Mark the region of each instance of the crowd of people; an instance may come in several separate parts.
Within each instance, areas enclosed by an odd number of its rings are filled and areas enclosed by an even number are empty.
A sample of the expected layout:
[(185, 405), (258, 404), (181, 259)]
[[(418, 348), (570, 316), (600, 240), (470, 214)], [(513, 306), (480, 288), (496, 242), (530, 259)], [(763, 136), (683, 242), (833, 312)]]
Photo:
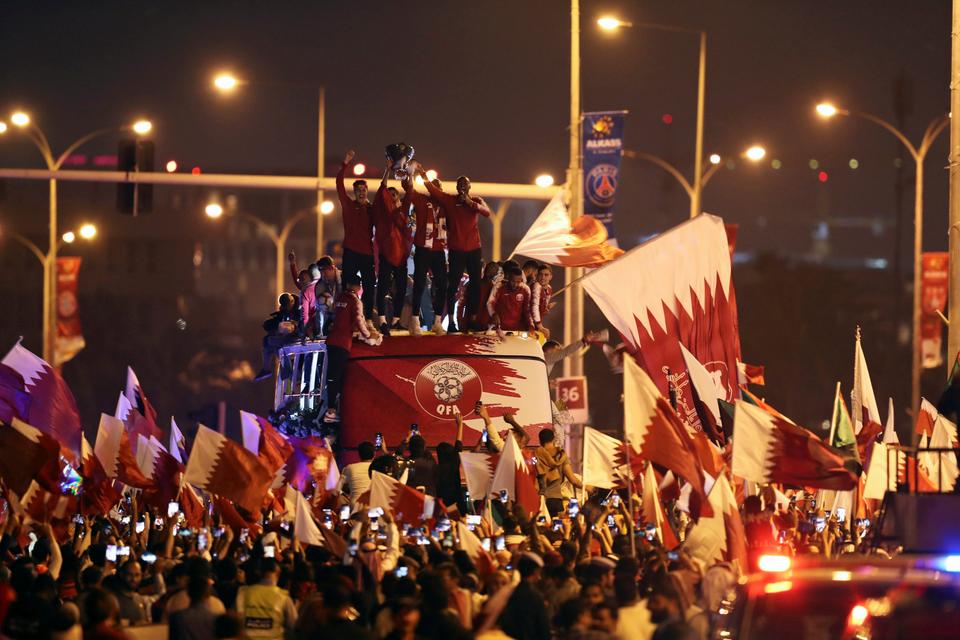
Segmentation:
[[(314, 489), (311, 517), (323, 533), (323, 544), (303, 544), (299, 517), (268, 507), (243, 525), (210, 503), (199, 527), (189, 528), (175, 502), (164, 512), (138, 506), (137, 492), (130, 490), (110, 513), (86, 519), (78, 515), (57, 530), (49, 523), (39, 524), (5, 503), (0, 540), (0, 630), (8, 638), (130, 639), (129, 627), (166, 622), (171, 640), (213, 638), (383, 638), (413, 640), (418, 638), (615, 639), (707, 638), (716, 613), (734, 589), (744, 567), (723, 560), (707, 562), (687, 542), (693, 523), (676, 500), (666, 501), (667, 523), (680, 545), (665, 547), (662, 529), (644, 519), (640, 490), (584, 488), (563, 448), (562, 433), (541, 429), (534, 457), (541, 510), (532, 512), (502, 493), (499, 499), (476, 499), (468, 494), (461, 472), (463, 425), (459, 419), (455, 443), (439, 443), (433, 453), (415, 431), (390, 451), (379, 437), (359, 445), (359, 461), (343, 467), (337, 487)], [(844, 527), (844, 513), (824, 513), (827, 498), (799, 491), (790, 496), (768, 487), (744, 500), (741, 513), (751, 562), (761, 551), (831, 556), (862, 551), (870, 522), (858, 520), (855, 527)], [(383, 473), (437, 500), (446, 508), (414, 523), (389, 509), (369, 508), (373, 474)], [(510, 436), (524, 447), (531, 437), (510, 415), (501, 434), (481, 403), (476, 405), (485, 427), (473, 450), (499, 454)]]

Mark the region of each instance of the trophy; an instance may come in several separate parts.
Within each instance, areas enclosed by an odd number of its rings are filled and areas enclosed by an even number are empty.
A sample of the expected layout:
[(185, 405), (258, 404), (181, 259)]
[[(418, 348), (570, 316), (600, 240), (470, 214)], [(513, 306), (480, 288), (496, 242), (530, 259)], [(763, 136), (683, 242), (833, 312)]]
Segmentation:
[(388, 145), (385, 148), (385, 154), (386, 158), (391, 164), (395, 177), (402, 180), (411, 177), (414, 173), (419, 165), (413, 158), (415, 151), (412, 146), (402, 142)]

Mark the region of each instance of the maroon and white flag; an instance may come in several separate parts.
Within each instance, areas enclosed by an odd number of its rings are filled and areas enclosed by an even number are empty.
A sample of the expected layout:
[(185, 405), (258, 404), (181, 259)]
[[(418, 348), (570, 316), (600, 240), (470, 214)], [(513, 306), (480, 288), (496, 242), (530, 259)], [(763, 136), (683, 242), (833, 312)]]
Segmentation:
[[(864, 426), (872, 424), (882, 431), (883, 425), (879, 412), (879, 408), (874, 391), (864, 352), (863, 351), (859, 334), (858, 334), (855, 343), (854, 381), (851, 391), (851, 412), (856, 434), (860, 433)], [(864, 465), (868, 466), (868, 460), (863, 460)]]
[(158, 509), (164, 509), (169, 502), (176, 500), (179, 493), (182, 476), (185, 468), (156, 438), (145, 439), (141, 434), (137, 450), (137, 459), (144, 474), (152, 485), (143, 492), (144, 503)]
[(422, 521), (435, 519), (445, 514), (445, 510), (435, 498), (406, 485), (388, 475), (378, 472), (373, 472), (370, 488), (370, 496), (369, 507), (381, 507), (386, 512), (392, 514), (397, 523), (404, 523), (413, 526), (419, 525)]
[(708, 566), (720, 561), (728, 561), (738, 564), (741, 572), (747, 571), (746, 537), (735, 495), (725, 475), (721, 475), (716, 480), (708, 496), (714, 515), (701, 519), (689, 532), (684, 542), (684, 548), (694, 557)]
[(562, 194), (558, 193), (547, 205), (541, 214), (528, 229), (526, 233), (514, 250), (512, 255), (521, 255), (541, 261), (554, 266), (573, 267), (597, 267), (619, 257), (624, 252), (608, 242), (608, 233), (605, 225), (592, 215), (581, 216), (575, 221), (571, 221), (566, 207), (563, 203)]
[(844, 466), (844, 459), (837, 450), (830, 447), (811, 432), (747, 402), (737, 401), (735, 413), (732, 464), (732, 474), (742, 479), (764, 484), (777, 483), (842, 491), (851, 490), (857, 485), (857, 474)]
[(46, 362), (22, 346), (19, 340), (4, 357), (2, 363), (17, 373), (23, 380), (26, 392), (30, 398), (28, 415), (24, 421), (56, 439), (72, 461), (80, 460), (82, 429), (79, 412), (73, 395), (63, 378)]
[(642, 516), (645, 523), (654, 525), (657, 531), (657, 535), (663, 547), (669, 550), (677, 547), (680, 543), (666, 517), (661, 503), (656, 476), (652, 465), (648, 463), (645, 470), (643, 480), (642, 507)]
[(626, 447), (621, 441), (586, 425), (583, 430), (584, 443), (583, 448), (582, 482), (586, 486), (609, 489), (614, 488), (622, 488), (627, 486), (629, 473)]
[(494, 474), (500, 455), (481, 452), (460, 452), (460, 458), (462, 470), (471, 499), (476, 500), (484, 499), (490, 495)]
[(709, 515), (710, 508), (705, 491), (705, 476), (696, 446), (679, 417), (646, 372), (631, 357), (624, 360), (624, 402), (626, 443), (631, 453), (631, 463), (635, 477), (643, 473), (642, 460), (648, 460), (668, 469), (678, 477), (691, 485), (691, 493), (689, 503), (690, 513), (695, 521), (702, 514)]
[(80, 499), (83, 514), (93, 513), (106, 514), (121, 499), (121, 493), (115, 483), (107, 474), (85, 436), (82, 441), (82, 460), (80, 470), (80, 474), (83, 479)]
[(535, 468), (531, 468), (524, 457), (512, 431), (505, 440), (503, 450), (500, 455), (491, 485), (491, 494), (497, 494), (505, 490), (510, 499), (521, 505), (529, 513), (534, 513), (538, 511), (540, 503), (540, 498), (537, 486)]
[(133, 451), (130, 436), (126, 430), (123, 422), (112, 416), (102, 413), (94, 446), (94, 451), (109, 478), (118, 480), (130, 486), (143, 489), (152, 485), (142, 472)]
[(174, 418), (171, 415), (170, 424), (169, 451), (171, 455), (175, 457), (179, 463), (184, 463), (186, 456), (186, 441)]
[(580, 282), (627, 343), (628, 350), (653, 380), (662, 395), (668, 396), (668, 374), (677, 390), (677, 412), (686, 423), (699, 430), (700, 426), (688, 373), (680, 347), (681, 343), (706, 368), (722, 391), (722, 399), (731, 403), (739, 397), (738, 368), (740, 349), (729, 245), (723, 219), (707, 214), (702, 214), (634, 248), (616, 260), (589, 273)]
[(162, 440), (164, 435), (157, 422), (157, 412), (146, 396), (138, 378), (132, 368), (128, 366), (126, 385), (123, 394), (131, 408), (124, 419), (128, 429), (134, 436), (134, 443), (137, 443), (136, 436), (141, 434), (148, 438), (152, 436)]
[(294, 532), (297, 540), (304, 544), (319, 546), (324, 546), (324, 539), (320, 530), (313, 517), (309, 504), (300, 492), (288, 487), (287, 492), (292, 491), (295, 495), (295, 505)]
[(720, 385), (720, 381), (716, 371), (712, 375), (696, 358), (688, 349), (681, 344), (680, 348), (688, 373), (689, 381), (693, 388), (693, 394), (695, 405), (703, 430), (713, 442), (723, 445), (724, 437), (721, 419), (719, 400), (724, 399), (725, 391)]
[(11, 500), (11, 507), (27, 519), (42, 523), (57, 520), (64, 520), (74, 515), (77, 511), (78, 500), (76, 496), (47, 491), (34, 480), (22, 495), (18, 495)]
[(258, 457), (239, 444), (200, 424), (186, 468), (184, 480), (204, 490), (228, 499), (251, 513), (257, 513), (272, 483), (274, 474), (262, 462)]
[(15, 417), (9, 426), (0, 425), (0, 476), (9, 489), (20, 495), (24, 494), (34, 480), (46, 479), (43, 483), (50, 489), (54, 489), (59, 477), (59, 469), (58, 465), (60, 446), (56, 440)]

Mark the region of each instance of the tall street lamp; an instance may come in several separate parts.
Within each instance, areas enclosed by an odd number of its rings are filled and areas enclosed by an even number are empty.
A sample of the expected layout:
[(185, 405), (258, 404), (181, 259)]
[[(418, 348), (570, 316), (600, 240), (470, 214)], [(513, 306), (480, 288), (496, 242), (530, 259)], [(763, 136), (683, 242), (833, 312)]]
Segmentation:
[[(643, 151), (625, 150), (622, 154), (626, 157), (645, 161), (654, 164), (668, 173), (678, 181), (692, 201), (696, 193), (695, 187), (677, 167), (661, 157)], [(722, 165), (724, 159), (720, 154), (714, 153), (709, 156), (708, 160), (702, 167), (700, 173), (701, 192), (705, 189), (711, 179)], [(741, 152), (740, 157), (755, 163), (763, 159), (766, 155), (766, 149), (759, 145), (754, 145)]]
[(881, 127), (896, 137), (909, 152), (915, 163), (915, 217), (912, 327), (913, 333), (912, 348), (911, 407), (915, 412), (919, 410), (920, 400), (920, 381), (922, 364), (921, 353), (921, 270), (923, 215), (923, 194), (924, 160), (931, 146), (949, 122), (949, 115), (939, 116), (929, 123), (921, 139), (920, 143), (917, 147), (896, 127), (882, 118), (866, 112), (843, 109), (824, 101), (816, 106), (816, 112), (821, 118), (828, 119), (838, 116), (853, 116), (869, 121)]
[[(259, 82), (255, 85), (271, 85), (316, 90), (318, 94), (317, 123), (317, 178), (321, 180), (324, 176), (325, 134), (325, 86), (317, 87), (293, 83), (269, 82)], [(317, 189), (316, 222), (316, 253), (318, 257), (324, 255), (324, 217), (332, 212), (333, 208), (325, 204), (323, 191), (318, 185)], [(232, 94), (240, 87), (252, 84), (228, 72), (222, 72), (214, 76), (212, 83), (215, 90), (222, 94)]]
[(696, 124), (694, 166), (695, 170), (694, 180), (692, 186), (693, 191), (691, 196), (690, 217), (693, 218), (701, 213), (702, 191), (703, 186), (702, 175), (697, 169), (703, 165), (704, 110), (705, 106), (705, 79), (707, 35), (705, 30), (691, 29), (677, 26), (643, 22), (635, 23), (624, 21), (612, 16), (603, 16), (597, 20), (598, 27), (609, 32), (632, 27), (679, 33), (695, 34), (699, 36), (699, 57)]
[(205, 215), (209, 218), (215, 220), (219, 219), (226, 215), (235, 215), (251, 222), (256, 226), (275, 244), (275, 299), (279, 305), (279, 297), (284, 291), (284, 273), (286, 265), (286, 253), (285, 248), (289, 235), (297, 223), (309, 214), (315, 213), (317, 209), (313, 207), (300, 210), (287, 220), (279, 232), (274, 225), (269, 224), (260, 218), (244, 211), (232, 209), (227, 210), (217, 202), (209, 202), (205, 208)]
[[(48, 249), (45, 260), (43, 299), (43, 359), (54, 365), (56, 330), (56, 306), (53, 299), (56, 293), (56, 261), (58, 246), (57, 215), (57, 180), (49, 179), (49, 222)], [(47, 137), (26, 112), (18, 110), (11, 115), (9, 120), (12, 125), (26, 134), (39, 151), (49, 171), (57, 171), (69, 157), (83, 145), (94, 139), (108, 134), (122, 132), (132, 132), (138, 136), (144, 136), (152, 130), (152, 124), (147, 120), (141, 119), (130, 125), (96, 130), (80, 137), (66, 148), (60, 155), (55, 155)], [(8, 129), (5, 124), (0, 130), (0, 134)]]

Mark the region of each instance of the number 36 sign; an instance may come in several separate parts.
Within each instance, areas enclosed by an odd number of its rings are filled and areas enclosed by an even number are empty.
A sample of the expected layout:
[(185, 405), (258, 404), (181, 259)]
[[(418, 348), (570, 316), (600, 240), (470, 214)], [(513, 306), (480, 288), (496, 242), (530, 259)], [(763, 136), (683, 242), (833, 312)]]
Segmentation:
[(588, 422), (589, 408), (586, 377), (581, 376), (556, 378), (556, 400), (559, 405), (569, 411), (574, 423), (581, 424)]

